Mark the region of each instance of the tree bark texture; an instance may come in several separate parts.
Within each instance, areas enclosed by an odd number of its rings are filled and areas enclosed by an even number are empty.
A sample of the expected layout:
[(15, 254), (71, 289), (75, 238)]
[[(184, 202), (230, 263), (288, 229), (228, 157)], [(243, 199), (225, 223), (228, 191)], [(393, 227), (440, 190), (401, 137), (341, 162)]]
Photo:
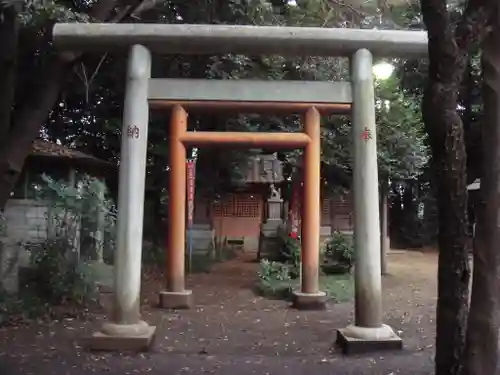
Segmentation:
[[(74, 63), (78, 60), (81, 54), (67, 53), (58, 53), (54, 52), (41, 69), (33, 74), (33, 87), (27, 90), (30, 94), (24, 103), (20, 103), (19, 108), (10, 119), (11, 126), (8, 134), (2, 135), (6, 143), (0, 143), (0, 210), (4, 209), (6, 203), (21, 173), (26, 158), (31, 151), (32, 143), (38, 136), (41, 128), (59, 99), (62, 88), (73, 68)], [(112, 18), (113, 11), (119, 2), (115, 0), (100, 0), (89, 11), (90, 16), (97, 21), (121, 22), (131, 16), (137, 16), (137, 10), (143, 3), (139, 0), (133, 0)], [(141, 10), (147, 10), (147, 7), (141, 7)]]
[(453, 375), (462, 373), (468, 310), (469, 282), (470, 275), (467, 246), (467, 224), (466, 155), (463, 124), (457, 112), (458, 93), (467, 64), (469, 51), (486, 35), (488, 20), (496, 6), (496, 0), (469, 0), (460, 22), (453, 28), (447, 9), (447, 2), (443, 0), (421, 0), (423, 19), (428, 31), (429, 45), (429, 79), (422, 103), (423, 118), (432, 151), (432, 161), (434, 172), (434, 182), (437, 186), (437, 197), (439, 216), (439, 232), (438, 289), (435, 370), (436, 375)]
[(423, 19), (428, 31), (429, 45), (429, 78), (422, 105), (423, 118), (432, 152), (432, 163), (436, 187), (439, 216), (439, 227), (438, 244), (439, 248), (438, 275), (437, 328), (435, 366), (436, 375), (449, 375), (460, 374), (462, 369), (468, 310), (469, 282), (470, 274), (467, 246), (467, 220), (466, 155), (463, 124), (457, 111), (458, 95), (468, 59), (468, 54), (473, 45), (479, 41), (484, 34), (486, 22), (493, 1), (483, 0), (469, 0), (462, 19), (455, 29), (452, 25), (445, 0), (421, 0), (421, 4)]
[(17, 58), (17, 49), (19, 30), (19, 21), (16, 6), (0, 2), (0, 40), (2, 44), (0, 50), (0, 142), (0, 150), (2, 144), (5, 140), (11, 125), (11, 114), (15, 91), (16, 64)]
[(0, 208), (4, 207), (17, 180), (22, 171), (25, 159), (30, 152), (32, 146), (32, 142), (38, 137), (41, 127), (46, 120), (50, 112), (56, 103), (59, 97), (61, 89), (68, 75), (72, 68), (72, 62), (63, 59), (59, 56), (55, 56), (42, 70), (43, 74), (39, 76), (39, 82), (32, 90), (30, 94), (19, 111), (15, 115), (12, 122), (12, 126), (7, 139), (0, 151)]
[(485, 40), (482, 57), (484, 117), (482, 136), (483, 152), (480, 197), (476, 230), (476, 237), (474, 241), (474, 259), (472, 293), (468, 320), (466, 354), (463, 375), (473, 375), (496, 374), (498, 362), (498, 344), (500, 324), (500, 250), (497, 246), (500, 242), (500, 83), (500, 16), (497, 10), (494, 29)]

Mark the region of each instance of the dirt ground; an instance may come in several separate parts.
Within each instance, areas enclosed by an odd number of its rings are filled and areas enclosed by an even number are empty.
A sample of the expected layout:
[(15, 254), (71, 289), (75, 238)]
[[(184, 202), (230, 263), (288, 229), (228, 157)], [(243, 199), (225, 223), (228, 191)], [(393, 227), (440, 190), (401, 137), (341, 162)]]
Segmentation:
[(414, 375), (433, 374), (434, 321), (436, 297), (436, 271), (437, 257), (435, 253), (428, 253), (395, 251), (389, 255), (389, 275), (384, 277), (384, 296), (385, 322), (397, 330), (404, 340), (404, 351), (344, 357), (333, 346), (337, 329), (346, 326), (353, 318), (353, 303), (331, 304), (325, 312), (301, 312), (291, 309), (286, 302), (256, 297), (253, 292), (258, 264), (250, 262), (244, 256), (217, 266), (212, 273), (194, 275), (188, 280), (196, 299), (196, 307), (189, 311), (175, 312), (163, 312), (151, 307), (161, 287), (161, 281), (150, 277), (144, 285), (144, 319), (157, 326), (156, 339), (150, 352), (141, 354), (117, 354), (87, 353), (78, 344), (78, 338), (99, 326), (102, 316), (93, 315), (85, 322), (69, 319), (47, 325), (4, 328), (0, 330), (0, 375), (44, 375), (125, 374), (146, 373), (167, 375), (186, 374), (219, 374), (223, 375), (268, 374), (284, 374), (387, 375), (403, 374)]

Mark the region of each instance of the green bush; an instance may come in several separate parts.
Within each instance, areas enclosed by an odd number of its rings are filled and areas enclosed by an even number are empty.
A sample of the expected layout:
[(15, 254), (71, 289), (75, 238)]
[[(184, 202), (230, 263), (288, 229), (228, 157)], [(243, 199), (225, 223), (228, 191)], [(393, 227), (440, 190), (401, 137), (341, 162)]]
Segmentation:
[[(47, 220), (47, 239), (41, 242), (23, 244), (30, 255), (31, 267), (26, 288), (31, 288), (40, 299), (54, 305), (65, 303), (73, 303), (82, 304), (90, 299), (94, 299), (97, 285), (89, 269), (87, 261), (107, 259), (112, 260), (115, 247), (116, 210), (111, 200), (106, 197), (106, 187), (102, 182), (95, 178), (84, 176), (78, 183), (77, 187), (68, 186), (64, 181), (57, 181), (43, 175), (44, 186), (39, 187), (37, 198), (50, 208)], [(87, 243), (91, 249), (101, 248), (103, 253), (97, 254), (82, 247)]]
[[(108, 192), (105, 184), (96, 178), (85, 175), (78, 182), (77, 187), (69, 186), (63, 181), (55, 180), (46, 175), (42, 175), (43, 185), (39, 187), (36, 198), (51, 208), (47, 219), (52, 231), (46, 234), (51, 238), (66, 238), (73, 247), (80, 241), (80, 254), (83, 259), (89, 260), (103, 257), (111, 263), (116, 246), (116, 226), (117, 212), (113, 201), (107, 196)], [(97, 248), (102, 248), (102, 254), (94, 253)]]
[(265, 259), (260, 261), (260, 270), (258, 271), (259, 281), (257, 292), (261, 295), (288, 299), (291, 295), (293, 288), (291, 270), (293, 266), (289, 264), (271, 261)]
[(67, 251), (70, 245), (65, 238), (55, 238), (49, 239), (39, 244), (31, 244), (26, 249), (32, 254), (30, 259), (32, 268), (28, 282), (31, 289), (40, 299), (47, 302), (52, 305), (56, 305), (70, 303), (83, 304), (95, 298), (97, 290), (97, 286), (84, 262), (80, 262), (77, 258), (68, 259)]
[(290, 274), (290, 267), (292, 266), (277, 262), (271, 262), (267, 260), (262, 260), (260, 263), (260, 269), (258, 273), (260, 280), (269, 281), (277, 280), (280, 281), (285, 281), (293, 279)]
[(276, 256), (273, 257), (273, 260), (277, 262), (287, 264), (290, 269), (290, 275), (292, 279), (299, 277), (300, 272), (301, 252), (301, 244), (299, 238), (293, 238), (288, 234), (284, 228), (280, 227), (278, 230), (278, 240), (276, 244)]
[(323, 271), (328, 274), (333, 273), (340, 273), (349, 272), (354, 264), (355, 259), (354, 248), (351, 238), (340, 232), (336, 231), (326, 242), (323, 249)]

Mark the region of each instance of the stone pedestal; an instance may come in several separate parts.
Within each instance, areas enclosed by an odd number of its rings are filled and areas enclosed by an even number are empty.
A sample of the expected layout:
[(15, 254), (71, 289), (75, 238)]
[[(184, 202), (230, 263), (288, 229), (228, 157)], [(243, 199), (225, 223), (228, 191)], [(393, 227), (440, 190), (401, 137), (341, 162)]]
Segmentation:
[(178, 310), (191, 308), (193, 304), (193, 296), (191, 290), (185, 290), (180, 292), (161, 291), (159, 297), (160, 301), (159, 302), (160, 308), (167, 309), (176, 309)]
[(326, 293), (321, 291), (314, 293), (306, 293), (298, 291), (293, 292), (293, 307), (299, 310), (324, 310), (326, 307)]
[(125, 325), (121, 324), (106, 323), (102, 326), (101, 330), (92, 334), (92, 336), (83, 339), (83, 345), (88, 349), (94, 351), (146, 351), (150, 346), (154, 338), (156, 327), (148, 325), (145, 321), (140, 321), (136, 324)]
[(261, 229), (259, 241), (258, 259), (265, 258), (268, 254), (272, 253), (272, 249), (276, 246), (278, 233), (278, 228), (283, 225), (283, 221), (281, 217), (281, 209), (283, 200), (280, 198), (272, 197), (267, 201), (268, 207), (268, 216), (264, 223), (262, 224)]
[(280, 198), (271, 197), (267, 202), (268, 206), (268, 217), (266, 221), (280, 220), (281, 222), (281, 215), (283, 200)]
[(351, 325), (343, 329), (338, 329), (336, 343), (341, 349), (344, 354), (358, 354), (383, 350), (401, 350), (403, 345), (402, 339), (396, 334), (390, 326), (384, 324), (380, 327), (376, 328), (368, 328)]
[(267, 235), (276, 234), (278, 229), (283, 223), (281, 215), (283, 201), (281, 198), (271, 197), (267, 202), (268, 208), (267, 217), (265, 221), (262, 226), (262, 231)]

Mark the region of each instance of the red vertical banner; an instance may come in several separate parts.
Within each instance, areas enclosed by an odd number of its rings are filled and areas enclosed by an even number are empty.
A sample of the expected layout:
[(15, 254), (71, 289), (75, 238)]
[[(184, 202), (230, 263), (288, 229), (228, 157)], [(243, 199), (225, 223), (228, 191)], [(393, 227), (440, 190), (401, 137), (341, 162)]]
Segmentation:
[(195, 167), (196, 163), (195, 160), (188, 160), (187, 163), (187, 218), (188, 226), (192, 226), (194, 219), (194, 211), (195, 189)]

